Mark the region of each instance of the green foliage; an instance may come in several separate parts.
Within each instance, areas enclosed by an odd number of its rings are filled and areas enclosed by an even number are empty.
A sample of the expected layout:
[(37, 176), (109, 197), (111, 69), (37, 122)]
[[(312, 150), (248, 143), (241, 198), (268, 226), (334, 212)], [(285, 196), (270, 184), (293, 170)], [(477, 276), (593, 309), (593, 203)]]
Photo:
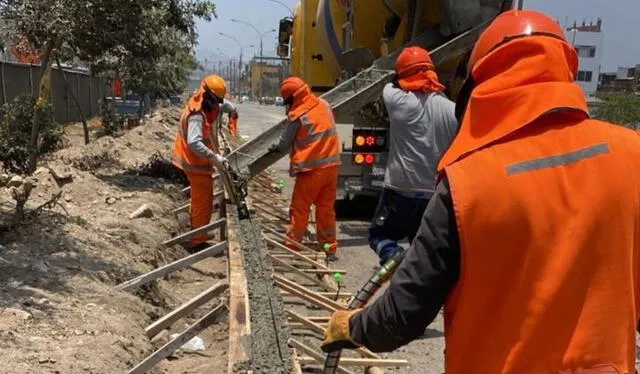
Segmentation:
[(6, 169), (12, 172), (24, 174), (28, 172), (29, 145), (31, 133), (32, 119), (35, 110), (43, 111), (39, 125), (41, 135), (38, 144), (38, 154), (42, 155), (57, 150), (64, 144), (63, 128), (52, 120), (52, 107), (48, 104), (40, 105), (35, 109), (35, 99), (28, 95), (15, 98), (11, 103), (5, 104), (2, 108), (2, 118), (0, 122), (0, 158)]
[(600, 95), (600, 98), (604, 100), (595, 110), (593, 114), (595, 118), (603, 120), (631, 128), (640, 128), (640, 96), (629, 92), (616, 92), (614, 93), (608, 93)]
[(100, 105), (101, 126), (96, 132), (96, 137), (109, 136), (114, 136), (118, 134), (124, 127), (125, 122), (125, 118), (119, 115), (118, 114), (115, 107), (112, 103), (106, 101), (102, 101)]
[(210, 20), (216, 16), (215, 6), (211, 0), (31, 0), (0, 0), (0, 17), (4, 21), (0, 26), (0, 38), (15, 40), (24, 36), (35, 47), (43, 48), (48, 45), (61, 45), (54, 53), (64, 61), (76, 57), (90, 65), (93, 73), (107, 73), (124, 79), (127, 87), (132, 88), (140, 94), (164, 95), (168, 92), (180, 90), (187, 79), (188, 73), (196, 64), (192, 51), (197, 41), (196, 18)]

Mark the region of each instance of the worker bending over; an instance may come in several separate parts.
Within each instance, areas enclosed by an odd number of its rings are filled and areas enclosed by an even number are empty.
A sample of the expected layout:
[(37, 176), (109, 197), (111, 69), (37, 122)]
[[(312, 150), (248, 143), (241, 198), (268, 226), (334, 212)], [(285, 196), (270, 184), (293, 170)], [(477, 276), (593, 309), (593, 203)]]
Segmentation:
[(470, 93), (458, 101), (462, 122), (459, 133), (439, 164), (441, 180), (427, 208), (417, 236), (385, 293), (364, 310), (335, 312), (325, 333), (324, 350), (362, 345), (376, 352), (391, 351), (419, 337), (444, 304), (445, 366), (446, 374), (487, 373), (633, 373), (636, 369), (636, 326), (640, 313), (640, 138), (635, 131), (589, 118), (584, 92), (574, 82), (578, 69), (578, 55), (555, 20), (539, 12), (512, 10), (499, 15), (480, 37), (470, 56), (470, 76), (463, 88)]
[(408, 47), (401, 52), (396, 61), (394, 82), (386, 85), (383, 90), (383, 99), (388, 113), (390, 125), (390, 145), (383, 190), (369, 230), (369, 241), (371, 248), (379, 255), (381, 265), (402, 249), (397, 242), (405, 238), (412, 242), (420, 225), (421, 219), (428, 202), (435, 190), (436, 172), (438, 160), (451, 143), (456, 132), (458, 125), (455, 115), (455, 104), (442, 93), (444, 86), (439, 82), (435, 67), (427, 51), (419, 47)]
[[(221, 111), (232, 113), (236, 112), (235, 106), (224, 99), (226, 92), (226, 86), (223, 79), (218, 74), (205, 77), (196, 93), (191, 97), (181, 116), (179, 131), (176, 136), (173, 153), (173, 164), (184, 171), (187, 176), (191, 186), (190, 223), (191, 228), (195, 229), (208, 224), (211, 218), (213, 201), (213, 187), (212, 173), (215, 167), (222, 168), (226, 160), (214, 146), (213, 137), (213, 125)], [(197, 251), (207, 247), (208, 236), (204, 233), (191, 239), (189, 243), (189, 250)]]
[(300, 243), (307, 230), (311, 206), (316, 205), (316, 218), (317, 240), (325, 249), (330, 257), (334, 257), (337, 249), (335, 206), (338, 178), (338, 168), (341, 162), (339, 140), (331, 107), (326, 101), (315, 96), (305, 82), (297, 77), (289, 77), (282, 82), (280, 89), (286, 107), (289, 124), (280, 137), (279, 144), (272, 146), (270, 151), (290, 152), (290, 175), (296, 179), (289, 212), (291, 224), (286, 236)]

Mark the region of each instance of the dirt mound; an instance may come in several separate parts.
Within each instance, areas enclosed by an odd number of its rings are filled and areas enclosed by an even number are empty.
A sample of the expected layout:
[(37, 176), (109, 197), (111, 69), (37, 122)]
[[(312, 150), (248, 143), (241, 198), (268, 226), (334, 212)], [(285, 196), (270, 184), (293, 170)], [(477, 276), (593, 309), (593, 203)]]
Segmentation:
[[(183, 182), (167, 165), (180, 112), (178, 108), (162, 108), (143, 124), (117, 138), (103, 137), (85, 146), (74, 146), (60, 151), (43, 161), (35, 174), (27, 181), (34, 186), (26, 206), (26, 211), (40, 211), (0, 234), (0, 352), (3, 358), (0, 373), (124, 373), (153, 351), (154, 347), (144, 333), (144, 328), (157, 318), (209, 286), (224, 273), (224, 259), (209, 260), (197, 265), (205, 269), (186, 270), (132, 293), (117, 291), (116, 285), (165, 263), (186, 256), (187, 252), (180, 247), (161, 249), (158, 244), (183, 230), (168, 212), (177, 205), (176, 194)], [(10, 195), (10, 187), (0, 187), (0, 216), (10, 220), (15, 203)], [(205, 335), (209, 347), (227, 347), (220, 331), (214, 329)], [(145, 203), (153, 214), (133, 219), (128, 216)], [(157, 369), (160, 373), (164, 367), (180, 367), (173, 363), (162, 363)], [(175, 331), (185, 328), (182, 322)], [(190, 289), (185, 292), (185, 283)]]

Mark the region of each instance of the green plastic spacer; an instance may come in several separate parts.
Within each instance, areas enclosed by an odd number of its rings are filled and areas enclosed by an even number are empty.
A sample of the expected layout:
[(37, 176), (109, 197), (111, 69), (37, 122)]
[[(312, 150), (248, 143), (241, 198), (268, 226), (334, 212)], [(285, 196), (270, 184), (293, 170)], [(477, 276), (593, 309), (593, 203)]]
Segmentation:
[(337, 282), (339, 283), (343, 280), (344, 276), (342, 273), (334, 273), (333, 275), (333, 279)]
[(331, 245), (327, 243), (323, 245), (323, 249), (326, 253), (327, 252), (331, 249)]

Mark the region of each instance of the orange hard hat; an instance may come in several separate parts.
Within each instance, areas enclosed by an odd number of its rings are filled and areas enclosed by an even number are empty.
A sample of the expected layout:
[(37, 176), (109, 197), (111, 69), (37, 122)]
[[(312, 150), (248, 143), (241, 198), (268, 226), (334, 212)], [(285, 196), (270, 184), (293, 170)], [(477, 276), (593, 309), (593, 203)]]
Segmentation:
[(471, 72), (476, 63), (481, 59), (497, 48), (515, 39), (531, 36), (548, 36), (567, 42), (566, 37), (562, 28), (555, 20), (543, 13), (530, 10), (521, 10), (514, 9), (505, 12), (497, 16), (489, 26), (484, 31), (480, 36), (473, 49), (468, 64), (468, 71)]
[(226, 95), (226, 84), (223, 78), (215, 73), (204, 78), (202, 82), (202, 88), (206, 91), (213, 93), (218, 99), (222, 100)]
[(404, 48), (396, 59), (395, 68), (396, 73), (400, 78), (408, 76), (424, 70), (431, 70), (436, 69), (429, 54), (425, 49), (415, 46)]
[(300, 89), (305, 86), (306, 86), (306, 82), (300, 78), (295, 76), (287, 78), (280, 84), (280, 88), (281, 96), (285, 101), (290, 98)]

